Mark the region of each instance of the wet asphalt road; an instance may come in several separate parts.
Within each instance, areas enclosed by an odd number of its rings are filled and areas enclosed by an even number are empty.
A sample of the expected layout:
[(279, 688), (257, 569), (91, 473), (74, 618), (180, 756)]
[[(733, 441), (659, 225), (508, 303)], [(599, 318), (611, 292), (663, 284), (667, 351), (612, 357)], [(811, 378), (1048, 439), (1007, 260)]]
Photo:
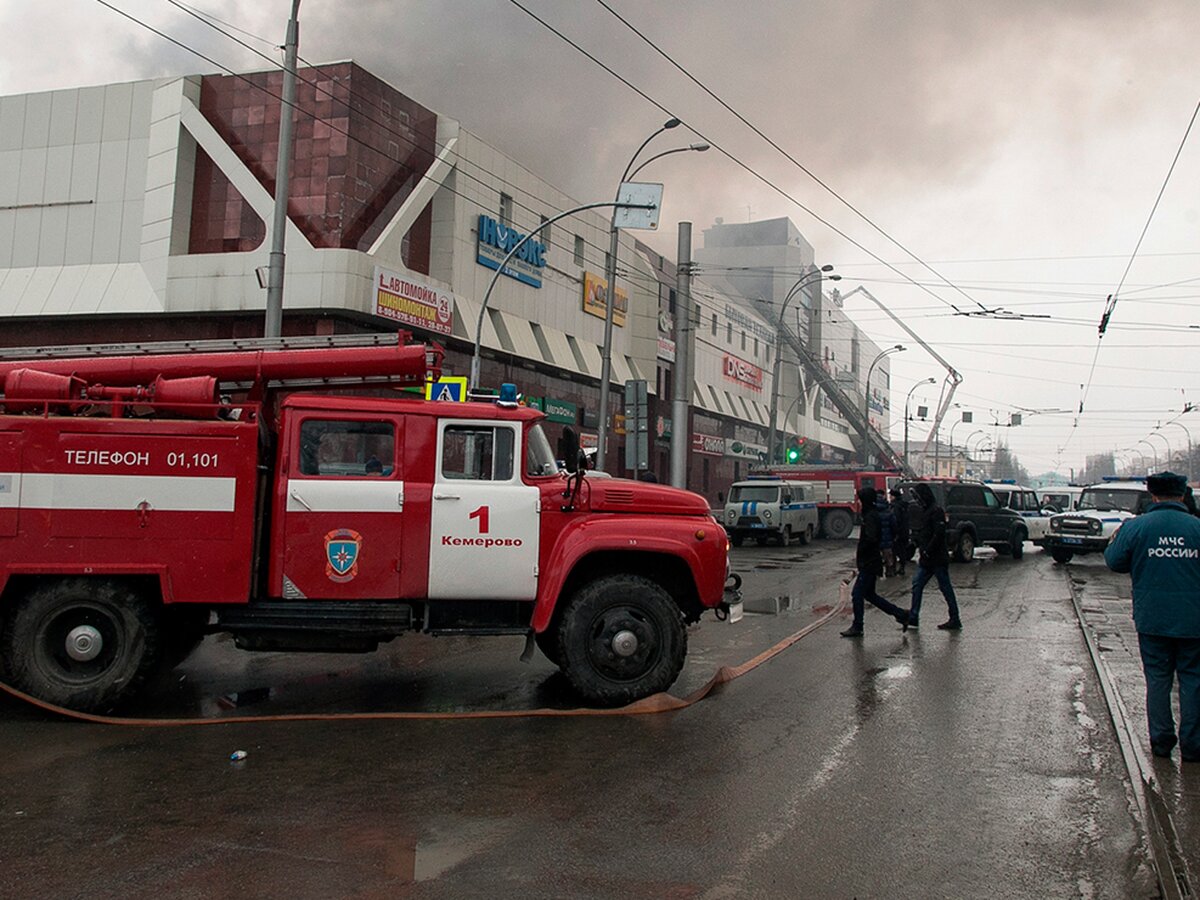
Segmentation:
[[(864, 640), (842, 640), (848, 610), (768, 663), (686, 711), (642, 717), (307, 723), (140, 729), (61, 722), (0, 699), (0, 896), (575, 897), (1152, 897), (1156, 892), (1120, 756), (1070, 600), (1066, 571), (1111, 594), (1102, 625), (1119, 634), (1121, 580), (1086, 560), (1065, 570), (1035, 550), (1019, 562), (981, 551), (974, 563), (952, 568), (966, 627), (959, 635), (936, 630), (945, 608), (936, 589), (926, 595), (921, 631), (904, 634), (889, 618), (869, 608)], [(369, 656), (245, 654), (213, 639), (131, 711), (152, 715), (275, 714), (298, 711), (510, 709), (573, 705), (562, 679), (544, 659), (518, 663), (521, 640), (405, 637)], [(681, 696), (706, 681), (719, 664), (739, 663), (829, 611), (852, 558), (852, 543), (819, 542), (808, 548), (745, 548), (733, 552), (750, 600), (789, 597), (780, 614), (751, 614), (737, 627), (708, 620), (690, 632), (690, 660), (673, 692)], [(1195, 794), (1177, 763), (1168, 772), (1190, 859), (1197, 833), (1186, 813)], [(883, 581), (884, 594), (906, 606), (903, 580)], [(1141, 691), (1133, 672), (1124, 671), (1123, 697)], [(227, 761), (234, 748), (249, 752), (243, 763)]]

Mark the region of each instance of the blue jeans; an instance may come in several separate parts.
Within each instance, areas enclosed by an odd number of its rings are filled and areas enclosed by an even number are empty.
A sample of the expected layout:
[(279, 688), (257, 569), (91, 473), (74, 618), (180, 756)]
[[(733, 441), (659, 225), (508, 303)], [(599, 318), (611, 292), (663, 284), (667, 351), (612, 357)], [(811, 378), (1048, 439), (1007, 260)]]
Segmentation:
[(1181, 753), (1185, 759), (1200, 760), (1200, 639), (1157, 636), (1139, 633), (1138, 638), (1146, 684), (1146, 700), (1149, 735), (1152, 748), (1160, 752), (1168, 752), (1176, 745), (1176, 733), (1171, 704), (1171, 695), (1176, 676), (1179, 682), (1180, 706), (1179, 742)]
[(954, 591), (950, 581), (948, 566), (941, 566), (934, 568), (927, 568), (918, 564), (912, 583), (912, 600), (909, 620), (911, 624), (919, 621), (919, 615), (925, 586), (932, 579), (936, 578), (938, 586), (947, 604), (950, 621), (959, 621), (959, 611)]
[(876, 586), (877, 576), (868, 572), (859, 571), (851, 592), (851, 597), (853, 613), (853, 627), (861, 629), (863, 625), (865, 605), (864, 601), (869, 602), (890, 615), (897, 618), (906, 615), (906, 611), (898, 607), (876, 593)]

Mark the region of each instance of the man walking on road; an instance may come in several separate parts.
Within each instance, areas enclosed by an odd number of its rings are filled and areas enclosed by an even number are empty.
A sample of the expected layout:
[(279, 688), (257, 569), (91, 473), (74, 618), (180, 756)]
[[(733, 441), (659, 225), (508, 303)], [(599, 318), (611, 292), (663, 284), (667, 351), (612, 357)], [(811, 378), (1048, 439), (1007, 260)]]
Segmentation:
[(863, 636), (865, 600), (894, 617), (902, 626), (908, 621), (909, 613), (876, 594), (876, 581), (883, 573), (880, 515), (876, 505), (876, 490), (865, 486), (858, 493), (861, 509), (861, 521), (860, 535), (856, 550), (856, 561), (857, 575), (851, 594), (853, 613), (853, 622), (850, 628), (841, 632), (841, 636), (850, 638)]
[(958, 631), (962, 628), (956, 597), (949, 576), (949, 558), (946, 542), (946, 517), (942, 508), (938, 506), (931, 488), (926, 484), (917, 484), (914, 490), (919, 504), (916, 526), (912, 534), (917, 550), (917, 567), (913, 578), (911, 608), (905, 628), (918, 628), (924, 588), (931, 579), (935, 579), (948, 607), (948, 620), (938, 626), (939, 629)]
[[(1154, 502), (1145, 513), (1121, 525), (1105, 552), (1105, 562), (1114, 572), (1131, 574), (1134, 618), (1145, 677), (1148, 726), (1152, 755), (1167, 758), (1178, 741), (1184, 762), (1200, 762), (1200, 521), (1188, 513), (1183, 501), (1186, 477), (1166, 472), (1147, 477), (1147, 486)], [(1180, 725), (1177, 739), (1171, 704), (1171, 693), (1177, 673), (1179, 682)]]

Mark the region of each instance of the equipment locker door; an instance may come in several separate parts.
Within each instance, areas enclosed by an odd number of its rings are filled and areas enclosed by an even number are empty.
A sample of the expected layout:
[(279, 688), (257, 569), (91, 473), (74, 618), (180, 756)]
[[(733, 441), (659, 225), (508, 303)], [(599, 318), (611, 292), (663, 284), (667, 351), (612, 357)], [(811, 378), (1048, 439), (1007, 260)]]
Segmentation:
[(299, 422), (286, 489), (283, 561), (283, 596), (293, 598), (386, 599), (398, 597), (404, 484), (395, 462), (401, 457), (403, 419), (337, 414), (308, 415)]
[(540, 491), (521, 481), (521, 431), (518, 423), (445, 420), (439, 422), (438, 461), (432, 495), (428, 592), (430, 599), (480, 599), (531, 600), (536, 598), (540, 519)]

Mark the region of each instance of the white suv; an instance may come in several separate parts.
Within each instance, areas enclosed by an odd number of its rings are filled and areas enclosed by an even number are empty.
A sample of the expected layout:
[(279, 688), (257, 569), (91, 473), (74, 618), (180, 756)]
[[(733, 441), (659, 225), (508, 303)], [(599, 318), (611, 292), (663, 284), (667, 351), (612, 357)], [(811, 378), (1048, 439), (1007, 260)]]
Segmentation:
[(1103, 551), (1114, 533), (1123, 522), (1144, 512), (1152, 502), (1144, 480), (1112, 479), (1083, 488), (1075, 511), (1052, 516), (1045, 544), (1056, 562), (1066, 563), (1075, 555)]

